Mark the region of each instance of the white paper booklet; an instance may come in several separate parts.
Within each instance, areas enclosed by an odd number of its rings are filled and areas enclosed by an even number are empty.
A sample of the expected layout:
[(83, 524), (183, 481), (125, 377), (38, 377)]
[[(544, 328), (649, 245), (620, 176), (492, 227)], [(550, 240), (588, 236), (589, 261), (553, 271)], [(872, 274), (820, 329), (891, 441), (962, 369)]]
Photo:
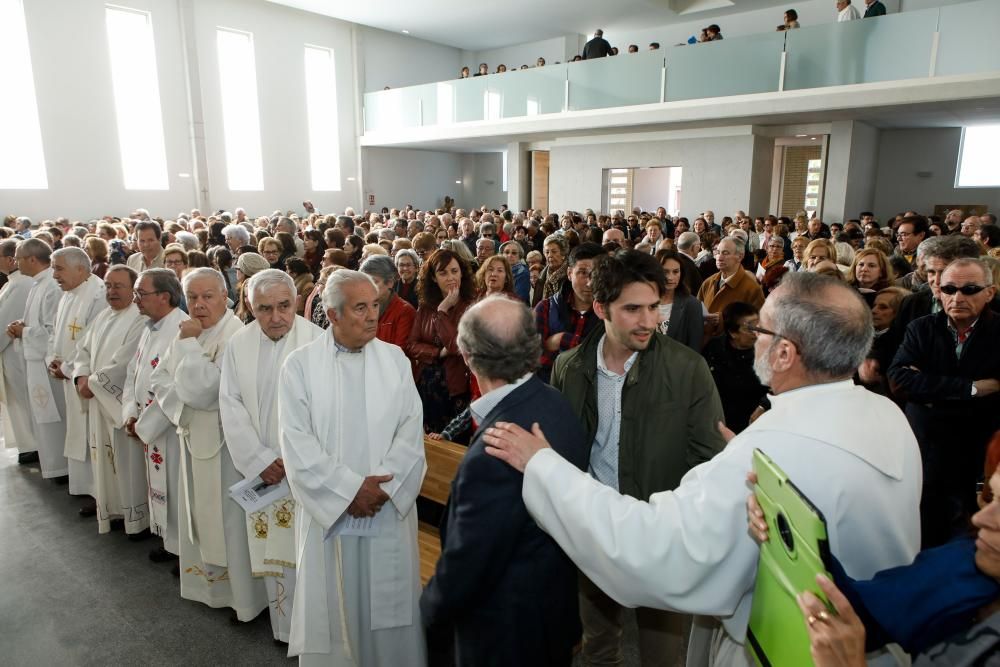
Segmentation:
[(248, 513), (257, 511), (286, 496), (291, 492), (286, 478), (274, 485), (268, 485), (258, 476), (252, 479), (246, 479), (230, 487), (229, 495)]

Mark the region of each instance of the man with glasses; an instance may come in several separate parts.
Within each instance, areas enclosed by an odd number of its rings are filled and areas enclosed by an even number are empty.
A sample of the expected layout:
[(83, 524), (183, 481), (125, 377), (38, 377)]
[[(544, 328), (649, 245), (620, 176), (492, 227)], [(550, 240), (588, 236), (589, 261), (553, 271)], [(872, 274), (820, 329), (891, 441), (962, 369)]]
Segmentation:
[[(540, 430), (533, 435), (512, 424), (498, 423), (486, 432), (487, 451), (524, 472), (522, 499), (540, 526), (558, 542), (587, 578), (621, 604), (678, 610), (721, 617), (721, 628), (697, 624), (688, 652), (704, 651), (714, 666), (752, 665), (745, 644), (760, 549), (746, 530), (747, 472), (758, 447), (779, 465), (826, 518), (831, 548), (851, 578), (869, 577), (880, 570), (912, 562), (919, 548), (920, 455), (917, 443), (903, 415), (889, 400), (854, 385), (852, 377), (872, 343), (871, 312), (856, 292), (839, 280), (808, 272), (788, 273), (760, 311), (753, 369), (774, 395), (771, 409), (730, 441), (722, 452), (688, 472), (675, 490), (656, 493), (647, 498), (628, 497), (580, 471), (548, 447)], [(671, 402), (656, 409), (670, 413), (677, 403)]]
[(747, 303), (759, 309), (764, 304), (764, 296), (760, 286), (752, 274), (743, 269), (741, 264), (745, 250), (741, 242), (731, 237), (726, 237), (719, 242), (714, 251), (716, 265), (719, 271), (706, 279), (698, 290), (698, 298), (703, 302), (709, 313), (705, 319), (706, 336), (711, 337), (722, 335), (721, 311), (729, 304), (737, 301)]
[(990, 270), (977, 258), (960, 258), (948, 265), (941, 275), (939, 288), (942, 310), (911, 322), (888, 374), (894, 389), (906, 401), (905, 412), (920, 444), (924, 463), (924, 485), (921, 506), (923, 546), (928, 549), (966, 531), (969, 516), (976, 511), (975, 483), (982, 480), (982, 463), (989, 440), (1000, 427), (1000, 358), (995, 345), (1000, 338), (1000, 317), (988, 307), (996, 292)]
[[(150, 378), (177, 334), (180, 323), (188, 319), (188, 315), (178, 307), (182, 296), (181, 284), (172, 270), (161, 268), (147, 270), (140, 275), (133, 293), (140, 314), (148, 318), (145, 329), (140, 337), (135, 354), (127, 367), (123, 389), (122, 414), (126, 433), (137, 441), (135, 446), (144, 448), (149, 495), (150, 531), (162, 538), (163, 546), (153, 549), (149, 558), (154, 562), (167, 562), (176, 560), (179, 553), (178, 519), (179, 463), (180, 450), (177, 432), (155, 399)], [(175, 567), (174, 574), (179, 577), (179, 568)]]
[(927, 220), (922, 216), (917, 215), (903, 218), (896, 229), (897, 247), (895, 255), (903, 258), (907, 263), (912, 271), (917, 268), (916, 259), (918, 246), (926, 237), (928, 226)]

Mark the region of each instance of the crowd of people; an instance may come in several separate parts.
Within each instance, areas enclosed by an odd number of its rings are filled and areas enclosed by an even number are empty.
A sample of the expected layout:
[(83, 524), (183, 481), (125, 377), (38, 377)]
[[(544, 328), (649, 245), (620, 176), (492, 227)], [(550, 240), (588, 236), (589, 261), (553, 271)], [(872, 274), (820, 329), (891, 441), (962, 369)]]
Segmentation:
[[(863, 14), (848, 0), (836, 0), (837, 22), (882, 16), (886, 14), (886, 6), (879, 0), (863, 0), (865, 8)], [(569, 62), (577, 62), (585, 60), (620, 55), (619, 47), (611, 45), (604, 37), (604, 29), (597, 29), (591, 39), (587, 41), (580, 53), (572, 57)], [(463, 79), (494, 74), (500, 74), (510, 71), (522, 70), (545, 66), (546, 62), (544, 57), (538, 57), (532, 67), (525, 63), (519, 67), (500, 64), (491, 73), (489, 63), (480, 63), (475, 73), (467, 66), (462, 67), (459, 78)], [(720, 26), (716, 24), (710, 24), (677, 46), (689, 45), (722, 40), (723, 36)], [(788, 8), (783, 14), (782, 23), (777, 26), (778, 31), (796, 29), (800, 27), (797, 10)], [(627, 46), (626, 52), (630, 54), (640, 52), (640, 45), (632, 43)], [(647, 49), (653, 51), (660, 49), (660, 43), (655, 41), (648, 44)]]
[[(889, 642), (918, 654), (931, 645), (908, 641), (896, 624), (859, 622), (880, 616), (858, 580), (884, 581), (884, 571), (952, 556), (979, 565), (974, 609), (967, 598), (946, 600), (972, 612), (998, 600), (999, 501), (976, 495), (995, 472), (1000, 446), (1000, 228), (994, 214), (965, 215), (959, 209), (940, 219), (909, 210), (879, 222), (871, 212), (830, 224), (803, 211), (793, 216), (670, 216), (665, 211), (416, 210), (412, 207), (324, 215), (306, 201), (302, 210), (251, 217), (243, 209), (154, 220), (147, 211), (77, 222), (8, 217), (0, 228), (0, 359), (7, 444), (80, 499), (101, 533), (123, 530), (133, 540), (157, 538), (153, 562), (172, 564), (182, 598), (232, 610), (235, 621), (251, 621), (267, 608), (275, 639), (303, 664), (569, 664), (579, 639), (587, 664), (622, 659), (622, 605), (635, 607), (642, 663), (677, 661), (685, 651), (706, 651), (715, 664), (743, 664), (758, 548), (748, 533), (745, 479), (755, 447), (773, 457), (826, 517), (832, 550), (844, 577), (823, 584), (835, 606), (828, 614), (803, 598), (804, 617), (819, 664), (840, 664), (825, 654), (833, 638), (878, 651)], [(426, 469), (423, 438), (443, 439), (469, 446), (441, 523), (441, 559), (422, 590), (415, 505)], [(751, 502), (748, 521), (757, 540), (767, 538)], [(1000, 648), (997, 614), (984, 615)], [(959, 613), (953, 631), (973, 626)], [(979, 543), (966, 540), (975, 522)]]

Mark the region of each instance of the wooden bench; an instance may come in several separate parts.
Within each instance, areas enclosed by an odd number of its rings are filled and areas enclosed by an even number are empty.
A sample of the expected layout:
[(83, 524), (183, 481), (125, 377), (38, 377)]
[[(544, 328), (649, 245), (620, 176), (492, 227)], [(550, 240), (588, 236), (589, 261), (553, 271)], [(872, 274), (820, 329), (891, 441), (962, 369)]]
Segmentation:
[[(455, 443), (443, 440), (435, 440), (425, 437), (424, 441), (427, 470), (420, 492), (420, 497), (443, 506), (447, 503), (450, 491), (450, 487), (459, 466), (466, 452), (466, 448)], [(426, 584), (434, 572), (437, 561), (440, 555), (440, 538), (438, 528), (421, 520), (418, 531), (418, 547), (420, 559), (420, 572), (422, 584)]]

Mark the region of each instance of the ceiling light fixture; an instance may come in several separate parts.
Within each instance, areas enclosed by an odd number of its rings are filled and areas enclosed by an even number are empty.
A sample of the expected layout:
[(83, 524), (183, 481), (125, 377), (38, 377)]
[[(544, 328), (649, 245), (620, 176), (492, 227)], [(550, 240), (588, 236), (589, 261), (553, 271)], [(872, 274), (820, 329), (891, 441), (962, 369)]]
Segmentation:
[(410, 31), (405, 29), (404, 29), (400, 31), (404, 34), (410, 34)]
[(456, 180), (455, 182), (456, 184), (460, 184), (463, 182), (460, 180)]
[(794, 136), (797, 138), (803, 138), (807, 136), (806, 134), (798, 134)]

